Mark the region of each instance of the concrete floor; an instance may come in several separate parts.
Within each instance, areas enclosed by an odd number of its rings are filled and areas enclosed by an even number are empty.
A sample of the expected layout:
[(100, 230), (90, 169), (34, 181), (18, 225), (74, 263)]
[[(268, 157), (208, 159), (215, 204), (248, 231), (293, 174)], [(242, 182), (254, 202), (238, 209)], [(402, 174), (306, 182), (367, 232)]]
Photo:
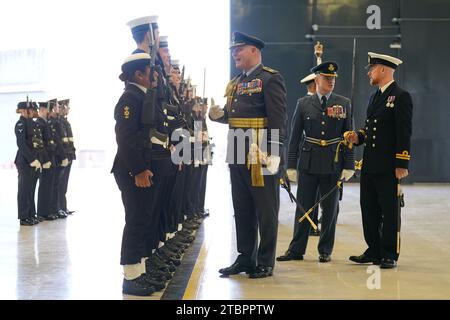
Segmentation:
[[(220, 163), (210, 167), (207, 205), (212, 215), (204, 222), (204, 241), (198, 258), (184, 294), (184, 299), (450, 299), (450, 291), (450, 185), (428, 185), (422, 184), (404, 187), (407, 207), (403, 211), (402, 236), (402, 250), (398, 268), (394, 270), (381, 270), (353, 264), (348, 261), (348, 256), (362, 253), (365, 248), (363, 239), (359, 206), (359, 184), (346, 184), (337, 228), (335, 248), (331, 263), (319, 264), (317, 260), (317, 237), (311, 237), (304, 261), (277, 263), (274, 277), (252, 281), (243, 275), (220, 278), (217, 270), (232, 263), (236, 255), (233, 216), (227, 168)], [(17, 219), (16, 206), (17, 177), (15, 170), (0, 170), (0, 299), (129, 299), (121, 294), (122, 270), (119, 264), (120, 241), (124, 220), (120, 196), (113, 178), (106, 169), (79, 169), (74, 167), (70, 182), (68, 199), (69, 209), (76, 210), (75, 214), (67, 219), (41, 223), (32, 227), (20, 227)], [(289, 243), (292, 232), (294, 207), (282, 189), (279, 231), (277, 254), (283, 253)], [(160, 293), (145, 299), (160, 299)]]

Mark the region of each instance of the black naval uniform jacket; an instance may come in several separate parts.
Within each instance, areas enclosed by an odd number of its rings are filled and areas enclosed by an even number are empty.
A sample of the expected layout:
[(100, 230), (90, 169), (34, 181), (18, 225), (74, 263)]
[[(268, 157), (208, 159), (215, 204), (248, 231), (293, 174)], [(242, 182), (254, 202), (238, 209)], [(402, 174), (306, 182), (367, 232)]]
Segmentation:
[(159, 143), (152, 143), (152, 162), (151, 167), (155, 175), (164, 176), (170, 175), (174, 172), (174, 168), (171, 159), (170, 144), (169, 146), (170, 138), (169, 125), (167, 116), (168, 114), (167, 106), (169, 103), (169, 98), (168, 100), (169, 92), (168, 84), (163, 67), (163, 63), (157, 58), (156, 64), (160, 67), (155, 70), (158, 72), (158, 84), (156, 89), (157, 95), (155, 109), (155, 127), (152, 133), (152, 139), (156, 138), (160, 141), (167, 142), (166, 146)]
[(43, 133), (44, 128), (43, 127), (39, 121), (30, 119), (30, 123), (33, 129), (32, 130), (31, 138), (32, 144), (36, 154), (37, 154), (37, 159), (41, 162), (39, 163), (43, 164), (49, 161), (48, 155), (46, 151), (44, 142)]
[(15, 131), (18, 149), (16, 156), (15, 161), (16, 166), (23, 166), (28, 167), (37, 158), (37, 154), (35, 152), (31, 139), (31, 135), (29, 131), (33, 129), (29, 124), (28, 119), (21, 116), (17, 122), (15, 126)]
[[(323, 110), (317, 94), (303, 97), (298, 100), (292, 123), (291, 135), (289, 144), (288, 155), (288, 169), (300, 169), (312, 174), (326, 174), (339, 173), (344, 169), (354, 170), (354, 150), (350, 150), (341, 144), (338, 156), (338, 162), (334, 162), (338, 145), (337, 143), (324, 146), (306, 141), (306, 138), (310, 138), (327, 141), (341, 138), (345, 131), (351, 130), (352, 126), (351, 111), (351, 104), (348, 98), (332, 93), (327, 101), (325, 110)], [(298, 158), (300, 160), (297, 167)]]
[(65, 127), (65, 130), (67, 134), (68, 143), (67, 144), (68, 156), (68, 160), (76, 160), (76, 149), (74, 145), (73, 134), (70, 122), (68, 121), (66, 117), (62, 117), (61, 120), (62, 125)]
[[(158, 77), (156, 91), (156, 98), (153, 115), (154, 117), (154, 124), (151, 135), (160, 141), (168, 141), (169, 135), (169, 125), (167, 117), (167, 108), (169, 91), (163, 64), (158, 55), (155, 61), (156, 67), (155, 71), (158, 73)], [(173, 168), (172, 169), (171, 153), (168, 144), (164, 146), (159, 143), (151, 143), (151, 169), (153, 173), (161, 176), (165, 176), (171, 172)], [(143, 53), (147, 52), (137, 47), (131, 54), (139, 53)]]
[(370, 99), (365, 126), (357, 132), (359, 140), (359, 144), (364, 144), (363, 164), (362, 171), (368, 173), (387, 174), (391, 174), (395, 172), (395, 168), (408, 168), (410, 157), (410, 151), (412, 128), (412, 100), (410, 94), (398, 86), (394, 81), (382, 94), (377, 97), (373, 93)]
[(56, 146), (52, 136), (51, 127), (49, 123), (46, 119), (39, 117), (38, 117), (36, 121), (36, 122), (39, 126), (41, 128), (43, 144), (44, 144), (44, 150), (43, 155), (44, 155), (42, 163), (43, 164), (49, 161), (54, 165), (55, 165), (55, 161), (54, 159)]
[(53, 165), (57, 166), (58, 165), (59, 166), (64, 159), (68, 158), (68, 156), (65, 149), (63, 140), (64, 138), (64, 134), (62, 128), (61, 130), (61, 125), (60, 120), (56, 117), (52, 118), (49, 118), (48, 122), (50, 126), (51, 130), (52, 138), (55, 145), (55, 156)]
[[(246, 76), (239, 75), (232, 79), (229, 84), (227, 90), (234, 87), (234, 91), (228, 94), (229, 101), (224, 109), (225, 112), (223, 117), (213, 121), (227, 124), (232, 118), (267, 118), (268, 123), (267, 127), (268, 131), (267, 140), (268, 153), (271, 153), (270, 147), (272, 143), (279, 144), (279, 155), (281, 158), (280, 166), (284, 165), (283, 149), (287, 134), (286, 92), (285, 83), (283, 78), (278, 71), (271, 69), (260, 64), (252, 73)], [(229, 165), (242, 164), (237, 162), (237, 144), (235, 139), (234, 143), (228, 140), (228, 154), (227, 159)], [(278, 129), (278, 136), (270, 136), (270, 129)], [(231, 149), (234, 145), (234, 160), (229, 157)], [(248, 146), (246, 142), (245, 153), (248, 154)], [(245, 89), (251, 87), (251, 91)]]
[(115, 129), (116, 135), (116, 140), (118, 147), (117, 151), (111, 172), (114, 173), (135, 176), (149, 168), (149, 163), (145, 161), (143, 146), (140, 142), (142, 138), (142, 131), (144, 127), (141, 122), (141, 115), (145, 93), (139, 88), (133, 84), (128, 84), (125, 89), (116, 106), (114, 112), (114, 117), (116, 121)]
[[(169, 138), (172, 139), (172, 133), (177, 130), (181, 130), (186, 128), (186, 122), (183, 116), (179, 99), (175, 87), (169, 84), (168, 89), (168, 104), (166, 105), (167, 115), (166, 114), (167, 119)], [(171, 143), (175, 145), (181, 141), (174, 142), (173, 143), (171, 139)]]

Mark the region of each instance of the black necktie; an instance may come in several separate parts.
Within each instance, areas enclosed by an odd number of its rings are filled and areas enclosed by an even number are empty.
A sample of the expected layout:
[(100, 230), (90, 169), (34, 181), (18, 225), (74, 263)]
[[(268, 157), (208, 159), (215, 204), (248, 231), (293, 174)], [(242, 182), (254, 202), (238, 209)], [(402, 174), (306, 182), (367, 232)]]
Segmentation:
[(375, 94), (373, 98), (372, 102), (374, 102), (379, 98), (381, 94), (381, 90), (379, 89), (378, 89)]
[(326, 104), (327, 100), (326, 96), (323, 96), (321, 97), (322, 105), (321, 105), (323, 112), (326, 108)]

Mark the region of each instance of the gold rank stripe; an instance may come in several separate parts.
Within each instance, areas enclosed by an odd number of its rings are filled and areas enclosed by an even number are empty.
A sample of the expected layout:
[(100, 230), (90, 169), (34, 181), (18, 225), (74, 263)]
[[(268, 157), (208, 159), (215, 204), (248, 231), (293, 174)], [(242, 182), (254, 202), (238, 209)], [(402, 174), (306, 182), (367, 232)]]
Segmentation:
[(268, 119), (266, 118), (230, 118), (229, 120), (229, 124), (231, 128), (244, 128), (261, 129), (266, 128), (268, 124)]
[(410, 160), (410, 156), (400, 155), (402, 154), (396, 154), (396, 158), (398, 159), (405, 160)]
[(396, 153), (396, 157), (397, 159), (406, 160), (410, 160), (410, 156), (408, 151), (406, 150), (401, 153)]
[(320, 73), (321, 75), (334, 77), (338, 77), (337, 74), (332, 73), (334, 74), (322, 73)]

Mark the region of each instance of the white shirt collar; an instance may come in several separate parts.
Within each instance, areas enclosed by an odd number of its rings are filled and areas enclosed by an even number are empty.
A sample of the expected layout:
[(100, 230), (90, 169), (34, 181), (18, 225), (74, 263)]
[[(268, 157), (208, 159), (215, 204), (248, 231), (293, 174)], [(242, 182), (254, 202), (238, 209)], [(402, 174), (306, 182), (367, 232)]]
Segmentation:
[(386, 84), (382, 87), (380, 89), (381, 93), (385, 93), (383, 92), (396, 80), (392, 80)]
[(147, 93), (147, 89), (143, 86), (133, 82), (129, 82), (129, 84), (132, 84), (136, 86), (140, 89), (145, 93)]
[[(319, 93), (319, 91), (316, 92), (316, 93), (318, 97), (320, 102), (321, 102), (321, 99), (323, 95)], [(329, 92), (329, 93), (325, 95), (325, 96), (327, 100), (328, 101), (330, 97), (332, 92)]]
[(260, 63), (258, 64), (249, 70), (245, 72), (244, 72), (246, 76), (248, 76), (254, 71), (262, 64)]

